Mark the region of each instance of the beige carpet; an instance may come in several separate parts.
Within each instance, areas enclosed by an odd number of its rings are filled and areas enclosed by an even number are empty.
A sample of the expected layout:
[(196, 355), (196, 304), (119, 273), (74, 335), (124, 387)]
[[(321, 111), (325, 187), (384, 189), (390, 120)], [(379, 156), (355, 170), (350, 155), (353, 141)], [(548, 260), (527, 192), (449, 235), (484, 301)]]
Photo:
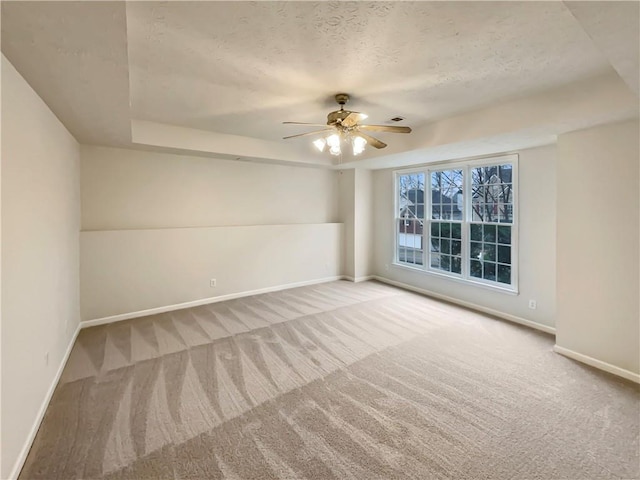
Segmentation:
[(360, 283), (334, 282), (219, 303), (82, 330), (22, 472), (21, 478), (190, 479), (394, 479), (398, 478), (549, 479), (639, 478), (640, 393), (636, 385), (583, 366), (552, 352), (553, 337), (375, 282)]

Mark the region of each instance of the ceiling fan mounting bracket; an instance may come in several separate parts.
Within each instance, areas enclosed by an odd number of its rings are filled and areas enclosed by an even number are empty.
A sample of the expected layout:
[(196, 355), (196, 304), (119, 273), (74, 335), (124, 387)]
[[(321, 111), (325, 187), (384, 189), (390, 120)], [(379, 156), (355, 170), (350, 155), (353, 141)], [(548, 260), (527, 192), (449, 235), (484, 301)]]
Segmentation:
[(349, 95), (344, 93), (340, 93), (335, 95), (335, 99), (338, 104), (342, 106), (344, 106), (349, 100)]

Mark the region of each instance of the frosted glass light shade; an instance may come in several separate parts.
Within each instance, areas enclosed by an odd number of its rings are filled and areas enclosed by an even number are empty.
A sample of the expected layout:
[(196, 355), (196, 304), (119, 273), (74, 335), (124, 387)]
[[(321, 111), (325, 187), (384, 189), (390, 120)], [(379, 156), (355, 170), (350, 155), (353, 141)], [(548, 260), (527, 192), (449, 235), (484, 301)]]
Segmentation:
[(326, 140), (327, 144), (331, 147), (338, 147), (339, 149), (340, 143), (340, 136), (337, 134), (333, 134), (326, 138)]
[(352, 140), (353, 154), (357, 155), (361, 154), (364, 150), (367, 143), (365, 139), (359, 136), (355, 136)]
[(314, 141), (313, 144), (320, 152), (323, 152), (327, 142), (322, 138), (321, 138)]

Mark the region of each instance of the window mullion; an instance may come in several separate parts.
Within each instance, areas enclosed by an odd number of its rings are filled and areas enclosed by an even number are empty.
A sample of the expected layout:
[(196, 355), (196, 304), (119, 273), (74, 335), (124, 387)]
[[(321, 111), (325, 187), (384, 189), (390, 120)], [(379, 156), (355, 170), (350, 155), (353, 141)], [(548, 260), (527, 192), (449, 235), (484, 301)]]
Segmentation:
[(469, 244), (470, 238), (470, 229), (469, 225), (471, 200), (471, 182), (469, 181), (470, 175), (470, 170), (468, 166), (465, 166), (463, 170), (463, 204), (462, 227), (462, 278), (467, 279), (470, 277), (469, 272), (469, 260), (470, 248)]
[(425, 178), (425, 186), (424, 215), (423, 242), (423, 268), (428, 271), (430, 267), (431, 223), (431, 209), (432, 199), (430, 170), (426, 169), (424, 172)]

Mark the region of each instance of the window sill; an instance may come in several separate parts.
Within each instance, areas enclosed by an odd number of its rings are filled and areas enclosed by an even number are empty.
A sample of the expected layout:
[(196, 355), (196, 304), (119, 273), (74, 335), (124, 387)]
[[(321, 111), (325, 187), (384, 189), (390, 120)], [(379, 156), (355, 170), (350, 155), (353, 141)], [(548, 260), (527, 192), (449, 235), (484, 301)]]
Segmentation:
[(431, 271), (425, 269), (394, 262), (391, 265), (395, 268), (412, 271), (418, 273), (446, 280), (460, 284), (484, 289), (509, 295), (519, 295), (518, 289), (513, 287), (504, 287), (456, 277), (442, 273)]

